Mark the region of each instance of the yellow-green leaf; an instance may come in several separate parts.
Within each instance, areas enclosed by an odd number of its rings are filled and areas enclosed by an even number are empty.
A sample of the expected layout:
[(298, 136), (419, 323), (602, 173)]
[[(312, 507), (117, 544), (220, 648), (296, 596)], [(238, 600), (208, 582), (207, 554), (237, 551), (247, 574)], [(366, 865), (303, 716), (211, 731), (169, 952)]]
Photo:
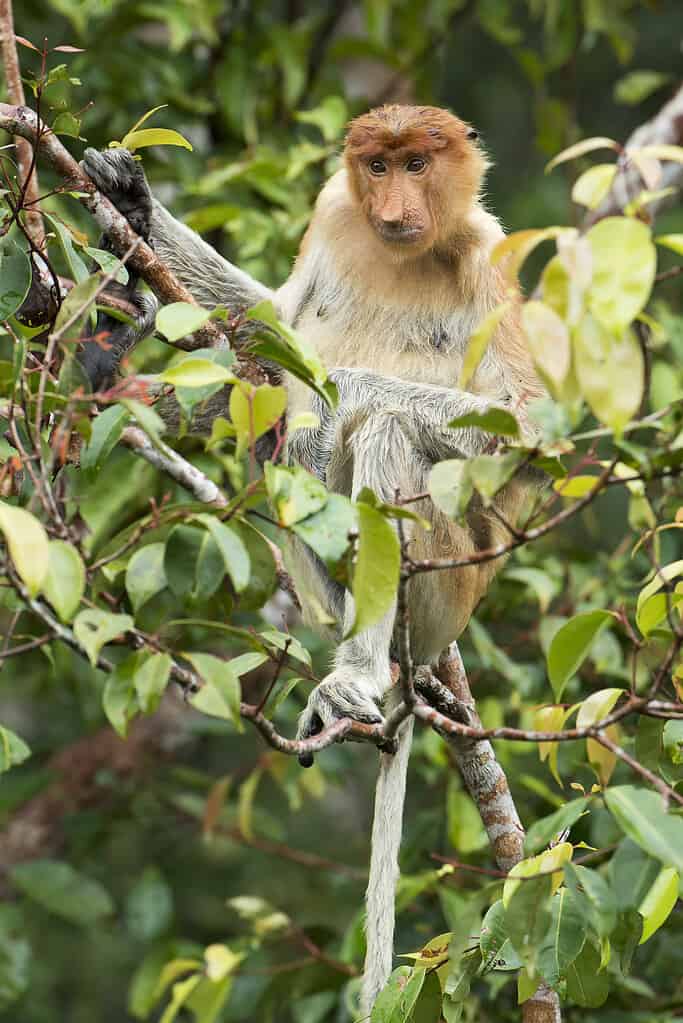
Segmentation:
[(591, 312), (604, 327), (614, 333), (621, 333), (632, 322), (648, 301), (653, 285), (656, 267), (656, 253), (649, 228), (639, 220), (627, 217), (608, 217), (593, 226), (587, 233), (586, 237), (590, 243), (593, 256), (593, 278), (588, 293), (588, 301)]
[(10, 557), (30, 596), (35, 597), (40, 591), (47, 577), (49, 552), (47, 535), (41, 523), (30, 512), (0, 500), (0, 530), (4, 535)]
[[(644, 155), (658, 160), (683, 163), (683, 147), (670, 144), (649, 144), (639, 148), (639, 151)], [(633, 151), (629, 150), (630, 154)]]
[(608, 137), (593, 137), (582, 140), (563, 150), (552, 159), (545, 167), (546, 174), (560, 164), (591, 152), (598, 149), (611, 149), (618, 152), (619, 145), (616, 141)]
[(466, 389), (476, 370), (499, 324), (511, 306), (511, 302), (507, 301), (500, 304), (490, 312), (486, 316), (470, 337), (465, 354), (461, 371), (459, 385), (462, 389)]
[(596, 484), (598, 480), (598, 476), (594, 475), (579, 475), (571, 477), (566, 477), (562, 479), (555, 480), (552, 485), (554, 490), (563, 497), (575, 499), (582, 498), (595, 489)]
[(659, 929), (669, 916), (677, 901), (679, 889), (679, 874), (673, 867), (663, 867), (638, 909), (643, 918), (643, 928), (639, 944), (643, 944)]
[(678, 254), (683, 256), (683, 233), (677, 234), (660, 235), (655, 238), (656, 243), (672, 250)]
[(559, 397), (561, 392), (561, 386), (570, 370), (571, 350), (569, 332), (566, 324), (553, 308), (540, 301), (529, 301), (523, 305), (521, 313), (522, 323), (528, 345), (537, 368), (547, 383), (554, 396)]
[(573, 334), (576, 373), (581, 393), (598, 419), (619, 434), (637, 412), (641, 402), (644, 384), (644, 363), (641, 349), (630, 330), (626, 330), (620, 338), (616, 337), (594, 317), (588, 314), (583, 317)]
[(617, 170), (616, 164), (600, 164), (590, 168), (579, 177), (574, 184), (571, 195), (573, 201), (590, 209), (595, 209), (605, 197), (612, 186)]
[(138, 149), (155, 145), (168, 146), (179, 146), (192, 151), (192, 144), (174, 129), (153, 128), (129, 132), (122, 140), (122, 146), (132, 152)]
[(575, 229), (556, 226), (542, 229), (527, 229), (510, 234), (496, 244), (491, 252), (491, 261), (494, 266), (505, 260), (504, 272), (507, 279), (511, 281), (515, 280), (520, 268), (528, 256), (538, 245), (547, 240), (553, 239), (566, 232), (576, 233)]

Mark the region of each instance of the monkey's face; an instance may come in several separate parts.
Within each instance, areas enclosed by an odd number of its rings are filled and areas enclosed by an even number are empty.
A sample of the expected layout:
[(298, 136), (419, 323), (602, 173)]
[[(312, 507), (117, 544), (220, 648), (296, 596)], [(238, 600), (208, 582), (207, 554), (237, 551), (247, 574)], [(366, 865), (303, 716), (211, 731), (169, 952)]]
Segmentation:
[(433, 176), (434, 162), (428, 155), (419, 152), (385, 151), (379, 150), (373, 155), (369, 155), (362, 163), (359, 169), (362, 177), (361, 189), (363, 193), (362, 207), (371, 225), (383, 241), (393, 246), (423, 250), (431, 247), (435, 239), (434, 222), (429, 202), (430, 186)]
[(431, 107), (388, 106), (372, 111), (351, 122), (346, 139), (345, 160), (352, 192), (370, 225), (395, 258), (408, 257), (448, 243), (449, 236), (456, 224), (469, 210), (478, 193), (487, 162), (476, 144), (476, 133), (466, 124), (446, 111)]

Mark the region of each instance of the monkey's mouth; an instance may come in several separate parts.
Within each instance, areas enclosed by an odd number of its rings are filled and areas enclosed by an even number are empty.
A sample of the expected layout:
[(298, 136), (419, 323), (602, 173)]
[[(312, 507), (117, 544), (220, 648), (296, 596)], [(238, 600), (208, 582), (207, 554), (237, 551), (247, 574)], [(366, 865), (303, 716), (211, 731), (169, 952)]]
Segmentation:
[(375, 225), (378, 232), (381, 238), (386, 241), (402, 244), (409, 244), (419, 241), (424, 235), (423, 229), (418, 227), (405, 225), (393, 226), (379, 223)]

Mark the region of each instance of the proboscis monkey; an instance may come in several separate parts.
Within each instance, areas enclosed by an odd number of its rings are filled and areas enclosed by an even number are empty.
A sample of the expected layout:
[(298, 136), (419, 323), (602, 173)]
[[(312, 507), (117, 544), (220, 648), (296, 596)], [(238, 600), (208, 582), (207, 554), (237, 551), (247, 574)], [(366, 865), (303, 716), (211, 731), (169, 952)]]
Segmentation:
[[(524, 343), (514, 300), (504, 315), (467, 391), (457, 387), (470, 334), (505, 297), (507, 284), (489, 254), (504, 234), (498, 221), (482, 204), (481, 192), (487, 161), (470, 126), (443, 109), (419, 106), (384, 106), (353, 120), (348, 127), (342, 167), (323, 187), (290, 278), (274, 293), (228, 263), (152, 198), (140, 167), (124, 150), (86, 151), (85, 167), (101, 189), (126, 213), (143, 210), (156, 251), (202, 304), (242, 307), (270, 298), (282, 318), (314, 345), (340, 391), (338, 408), (332, 412), (303, 383), (288, 377), (290, 416), (313, 408), (320, 426), (295, 431), (288, 446), (288, 460), (300, 463), (335, 491), (354, 497), (367, 486), (383, 501), (424, 492), (432, 464), (445, 458), (467, 458), (485, 451), (492, 437), (479, 429), (447, 429), (446, 424), (457, 416), (498, 406), (510, 407), (524, 426), (526, 404), (542, 392)], [(340, 625), (332, 670), (311, 694), (300, 720), (299, 737), (309, 736), (343, 715), (373, 723), (382, 720), (382, 703), (391, 686), (391, 654), (395, 607), (375, 626), (343, 642), (340, 637), (355, 617), (352, 596), (330, 579), (321, 563), (299, 544), (293, 572), (304, 602), (309, 592)], [(391, 971), (396, 887), (406, 773), (413, 722), (404, 724), (397, 755), (381, 754), (367, 902), (367, 953), (362, 1000), (368, 1011)], [(412, 578), (408, 593), (411, 649), (416, 664), (430, 664), (461, 633), (501, 562), (492, 561), (459, 569), (420, 574)], [(463, 556), (510, 538), (500, 516), (472, 500), (465, 524), (455, 523), (424, 498), (415, 509), (432, 523), (430, 532), (413, 525), (410, 551), (414, 558)], [(515, 478), (495, 498), (495, 507), (505, 521), (514, 523), (530, 481)]]

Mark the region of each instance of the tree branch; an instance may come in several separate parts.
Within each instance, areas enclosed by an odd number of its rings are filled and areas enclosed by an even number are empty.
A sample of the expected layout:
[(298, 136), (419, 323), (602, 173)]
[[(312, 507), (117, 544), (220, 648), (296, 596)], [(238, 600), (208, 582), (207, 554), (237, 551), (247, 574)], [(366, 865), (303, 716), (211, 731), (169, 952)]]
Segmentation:
[[(31, 208), (26, 210), (26, 228), (36, 248), (42, 250), (45, 243), (45, 234), (42, 218), (38, 208), (39, 187), (32, 146), (27, 139), (20, 136), (15, 141), (17, 159), (19, 184), (23, 191), (24, 204)], [(25, 97), (15, 39), (13, 13), (11, 0), (0, 0), (0, 39), (2, 60), (9, 99), (15, 106), (25, 106)]]

